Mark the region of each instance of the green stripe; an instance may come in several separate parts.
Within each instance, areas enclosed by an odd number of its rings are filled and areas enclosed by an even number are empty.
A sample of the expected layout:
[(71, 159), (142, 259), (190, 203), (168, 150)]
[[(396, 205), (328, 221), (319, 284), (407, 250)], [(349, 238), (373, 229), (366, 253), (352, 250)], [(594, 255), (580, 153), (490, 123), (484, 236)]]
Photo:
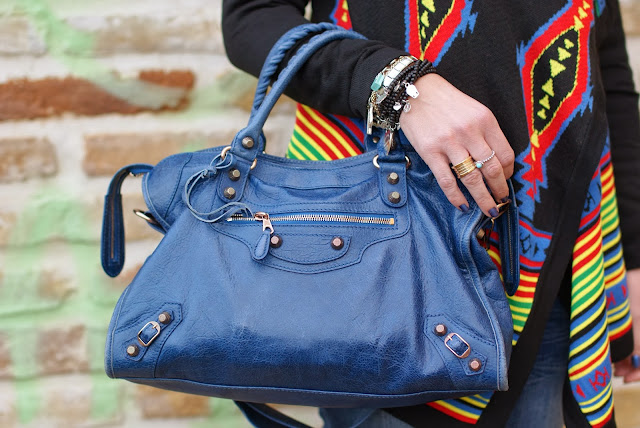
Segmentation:
[(300, 145), (302, 145), (308, 150), (318, 159), (322, 159), (329, 160), (323, 155), (306, 139), (295, 129), (294, 130), (293, 135), (298, 141)]

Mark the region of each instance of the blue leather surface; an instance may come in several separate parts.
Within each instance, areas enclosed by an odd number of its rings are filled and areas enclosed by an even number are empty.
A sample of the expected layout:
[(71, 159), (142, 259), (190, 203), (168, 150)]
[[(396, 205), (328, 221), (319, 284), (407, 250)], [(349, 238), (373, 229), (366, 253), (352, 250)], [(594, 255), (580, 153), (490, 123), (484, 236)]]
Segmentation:
[[(182, 196), (188, 179), (206, 169), (221, 148), (174, 155), (164, 160), (144, 177), (143, 190), (149, 210), (167, 233), (118, 302), (109, 329), (105, 361), (108, 375), (164, 388), (243, 401), (328, 406), (387, 407), (407, 405), (483, 391), (506, 390), (512, 331), (511, 315), (497, 268), (475, 237), (484, 216), (467, 193), (471, 209), (465, 214), (449, 204), (428, 167), (404, 141), (388, 155), (382, 150), (332, 162), (301, 161), (279, 158), (243, 148), (239, 142), (248, 135), (260, 140), (262, 124), (284, 85), (276, 83), (245, 128), (233, 140), (228, 168), (203, 177), (188, 198), (200, 213), (224, 208), (229, 201), (220, 191), (231, 182), (237, 192), (235, 200), (254, 212), (271, 214), (310, 213), (392, 216), (393, 225), (316, 222), (273, 222), (274, 233), (283, 238), (280, 248), (265, 246), (263, 224), (258, 221), (200, 221), (189, 211)], [(126, 347), (144, 325), (169, 308), (176, 316), (137, 360), (126, 355)], [(434, 334), (434, 326), (441, 323), (469, 344), (471, 354), (461, 359), (447, 348), (444, 338)], [(325, 39), (313, 39), (300, 58), (330, 40), (351, 36), (352, 32), (329, 30)], [(517, 266), (517, 227), (503, 238), (513, 266)], [(236, 182), (227, 181), (229, 168), (239, 168), (243, 178)], [(283, 77), (285, 83), (299, 65), (294, 56)], [(472, 357), (482, 361), (482, 369), (476, 372), (468, 368)], [(399, 183), (394, 185), (385, 179), (391, 171), (399, 173)], [(388, 200), (389, 191), (398, 191), (402, 197), (396, 204)], [(341, 237), (344, 245), (337, 249), (330, 246), (331, 237)], [(517, 219), (516, 206), (510, 206), (510, 220)], [(378, 154), (379, 170), (371, 161)], [(405, 155), (412, 161), (407, 170)], [(259, 419), (272, 420), (264, 413)]]

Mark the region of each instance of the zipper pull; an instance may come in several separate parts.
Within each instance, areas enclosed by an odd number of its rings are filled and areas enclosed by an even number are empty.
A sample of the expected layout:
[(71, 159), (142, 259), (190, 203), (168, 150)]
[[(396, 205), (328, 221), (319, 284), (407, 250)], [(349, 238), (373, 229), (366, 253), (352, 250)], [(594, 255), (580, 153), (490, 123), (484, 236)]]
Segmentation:
[(254, 258), (258, 260), (264, 259), (268, 253), (270, 242), (270, 236), (274, 231), (273, 227), (269, 218), (269, 214), (264, 212), (258, 212), (254, 214), (254, 219), (257, 221), (262, 221), (263, 231), (254, 249)]

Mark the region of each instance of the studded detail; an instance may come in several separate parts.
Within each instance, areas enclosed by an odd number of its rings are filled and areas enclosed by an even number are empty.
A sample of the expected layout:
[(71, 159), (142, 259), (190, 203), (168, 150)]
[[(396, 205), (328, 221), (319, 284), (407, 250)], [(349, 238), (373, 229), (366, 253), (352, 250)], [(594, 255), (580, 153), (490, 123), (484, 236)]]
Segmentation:
[(399, 176), (396, 172), (392, 172), (387, 176), (387, 180), (390, 184), (394, 185), (398, 183), (399, 181)]
[(240, 179), (241, 175), (240, 171), (238, 169), (234, 168), (228, 172), (229, 179), (233, 181), (237, 181)]
[(372, 136), (372, 140), (376, 145), (379, 142), (380, 138), (381, 137), (375, 136), (373, 138)]
[(127, 347), (126, 351), (128, 356), (134, 357), (138, 355), (139, 353), (139, 348), (137, 345), (133, 344), (132, 344)]
[(275, 234), (270, 237), (270, 246), (273, 248), (279, 248), (282, 244), (283, 240), (282, 239), (279, 235), (275, 235)]
[(336, 237), (332, 239), (331, 244), (332, 248), (336, 250), (338, 250), (342, 249), (344, 245), (344, 241), (343, 239), (339, 237)]
[(172, 319), (170, 314), (169, 313), (165, 311), (158, 316), (158, 321), (163, 324), (165, 324), (165, 325), (170, 323)]
[(236, 192), (234, 188), (230, 187), (227, 187), (224, 191), (223, 193), (226, 198), (228, 199), (232, 199), (236, 196)]
[(250, 137), (244, 137), (241, 142), (242, 146), (246, 149), (252, 149), (254, 146), (254, 140)]
[(469, 361), (469, 367), (472, 371), (476, 372), (480, 370), (482, 367), (482, 362), (477, 358), (473, 358), (473, 359)]
[(392, 203), (396, 204), (400, 202), (401, 200), (401, 196), (399, 192), (395, 191), (388, 193), (388, 200)]
[(439, 336), (443, 336), (446, 334), (447, 334), (448, 329), (447, 329), (446, 325), (442, 324), (437, 324), (434, 328), (434, 333)]

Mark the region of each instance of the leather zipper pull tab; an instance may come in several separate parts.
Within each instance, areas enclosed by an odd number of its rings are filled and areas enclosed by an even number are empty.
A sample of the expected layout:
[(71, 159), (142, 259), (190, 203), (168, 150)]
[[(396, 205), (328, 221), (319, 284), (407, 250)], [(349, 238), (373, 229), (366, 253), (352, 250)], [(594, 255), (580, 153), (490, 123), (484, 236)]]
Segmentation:
[(263, 230), (254, 249), (254, 258), (258, 260), (264, 259), (268, 253), (269, 248), (270, 244), (270, 237), (274, 230), (272, 225), (268, 214), (264, 212), (257, 212), (254, 216), (255, 220), (262, 221)]

